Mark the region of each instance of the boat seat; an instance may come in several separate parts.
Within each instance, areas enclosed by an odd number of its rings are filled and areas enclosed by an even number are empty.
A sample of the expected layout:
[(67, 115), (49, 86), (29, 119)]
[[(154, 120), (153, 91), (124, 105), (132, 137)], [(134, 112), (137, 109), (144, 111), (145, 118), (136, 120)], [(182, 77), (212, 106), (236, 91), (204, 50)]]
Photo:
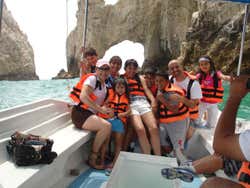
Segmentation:
[[(91, 137), (91, 132), (76, 129), (72, 123), (70, 117), (70, 110), (65, 102), (48, 99), (46, 100), (40, 101), (33, 103), (10, 109), (0, 112), (0, 178), (0, 187), (8, 188), (21, 187), (43, 187), (41, 184), (42, 180), (47, 181), (56, 182), (57, 174), (63, 167), (71, 155), (85, 143), (89, 141)], [(57, 152), (58, 156), (50, 165), (37, 165), (25, 167), (19, 167), (12, 162), (7, 153), (5, 146), (11, 134), (16, 130), (20, 131), (49, 137), (54, 140), (53, 151)], [(46, 186), (48, 186), (48, 182), (46, 182)]]

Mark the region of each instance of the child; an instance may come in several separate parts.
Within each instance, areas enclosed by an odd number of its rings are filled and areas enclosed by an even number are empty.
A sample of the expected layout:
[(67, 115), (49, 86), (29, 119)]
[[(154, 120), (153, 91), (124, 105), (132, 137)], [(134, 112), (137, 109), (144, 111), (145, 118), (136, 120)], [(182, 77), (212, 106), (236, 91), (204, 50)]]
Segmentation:
[[(199, 117), (197, 121), (198, 125), (204, 126), (208, 128), (212, 128), (213, 126), (214, 128), (217, 123), (218, 115), (218, 103), (222, 102), (223, 96), (223, 92), (224, 90), (222, 86), (222, 80), (230, 81), (230, 76), (224, 75), (220, 71), (216, 71), (213, 60), (208, 56), (202, 56), (199, 60), (199, 72), (196, 76), (200, 83), (202, 91), (203, 98), (201, 100), (199, 107)], [(207, 112), (207, 121), (206, 123), (202, 123), (202, 119), (206, 110)]]
[(114, 133), (115, 141), (115, 155), (113, 161), (109, 166), (112, 168), (114, 164), (117, 159), (122, 147), (124, 131), (124, 125), (126, 125), (127, 118), (130, 114), (129, 99), (129, 93), (128, 86), (126, 82), (123, 78), (117, 78), (116, 80), (115, 78), (113, 85), (113, 89), (109, 89), (109, 91), (108, 96), (105, 102), (105, 106), (106, 105), (114, 111), (114, 117), (110, 117), (106, 120), (109, 121), (112, 125), (112, 132)]
[[(155, 83), (158, 90), (157, 96), (158, 102), (158, 111), (157, 109), (158, 115), (160, 132), (160, 136), (161, 144), (164, 150), (168, 152), (171, 144), (172, 143), (177, 159), (180, 164), (184, 164), (187, 160), (183, 153), (185, 138), (186, 140), (186, 134), (188, 129), (189, 119), (189, 111), (188, 107), (184, 104), (183, 100), (185, 100), (185, 94), (183, 90), (179, 87), (173, 84), (169, 81), (168, 74), (164, 71), (156, 71)], [(166, 138), (169, 136), (171, 143), (166, 142)]]

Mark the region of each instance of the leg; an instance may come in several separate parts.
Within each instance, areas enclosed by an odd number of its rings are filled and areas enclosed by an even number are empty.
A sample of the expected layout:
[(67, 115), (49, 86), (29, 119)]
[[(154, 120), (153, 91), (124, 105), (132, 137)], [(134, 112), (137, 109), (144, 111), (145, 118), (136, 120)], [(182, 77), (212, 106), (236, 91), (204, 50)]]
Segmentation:
[(187, 159), (183, 153), (184, 145), (185, 139), (186, 141), (186, 136), (189, 124), (189, 118), (186, 118), (186, 119), (170, 123), (167, 124), (166, 127), (169, 136), (175, 152), (176, 153), (177, 161), (181, 164), (185, 163), (187, 160)]
[(92, 153), (90, 157), (90, 165), (95, 168), (101, 168), (96, 164), (96, 160), (98, 156), (98, 154), (102, 145), (104, 145), (104, 141), (105, 143), (109, 139), (111, 131), (111, 124), (105, 120), (95, 115), (92, 115), (85, 121), (82, 127), (82, 129), (86, 130), (93, 131), (97, 132), (95, 137), (94, 140), (92, 148)]
[(146, 154), (150, 154), (150, 145), (148, 139), (146, 135), (146, 131), (145, 129), (142, 121), (140, 115), (132, 115), (131, 117), (131, 121), (132, 125), (133, 125), (138, 137), (140, 145), (141, 148), (143, 153)]
[(201, 186), (201, 188), (230, 188), (228, 187), (233, 188), (244, 188), (243, 186), (237, 183), (227, 179), (216, 177), (212, 177), (214, 178), (210, 178), (205, 181)]
[(209, 126), (211, 127), (215, 127), (217, 123), (218, 119), (218, 116), (219, 112), (217, 104), (209, 104), (208, 113), (208, 118), (207, 116), (208, 120), (207, 121)]
[(154, 150), (154, 154), (157, 155), (161, 155), (160, 143), (159, 132), (155, 118), (152, 112), (148, 112), (146, 113), (141, 116), (143, 121), (147, 127), (149, 131), (150, 135), (150, 138), (153, 150)]
[(169, 137), (167, 133), (166, 126), (166, 124), (161, 123), (159, 126), (159, 128), (160, 141), (162, 152), (163, 154), (167, 154), (171, 152), (173, 149), (171, 145), (171, 142)]
[(115, 133), (115, 156), (112, 163), (112, 167), (114, 165), (118, 157), (122, 147), (123, 138), (123, 134), (121, 133)]
[(123, 149), (124, 151), (128, 151), (128, 147), (135, 136), (135, 132), (131, 122), (130, 119), (125, 126), (126, 127), (125, 132), (123, 144)]
[(218, 170), (223, 168), (223, 160), (221, 156), (214, 154), (212, 155), (210, 155), (197, 160), (193, 162), (193, 166), (197, 174), (204, 174), (202, 173), (208, 174), (213, 173)]
[(195, 120), (195, 124), (198, 126), (203, 126), (204, 122), (203, 118), (204, 116), (204, 114), (207, 110), (206, 103), (201, 102), (199, 105), (199, 110), (198, 108), (199, 112), (199, 116), (197, 120)]

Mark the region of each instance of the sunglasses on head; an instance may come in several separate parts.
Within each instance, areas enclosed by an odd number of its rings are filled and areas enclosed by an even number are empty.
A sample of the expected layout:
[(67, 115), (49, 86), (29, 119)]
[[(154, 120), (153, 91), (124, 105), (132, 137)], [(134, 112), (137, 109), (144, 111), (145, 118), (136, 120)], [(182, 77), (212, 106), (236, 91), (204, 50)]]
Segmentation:
[(110, 70), (110, 67), (99, 67), (98, 69), (103, 71), (107, 71)]

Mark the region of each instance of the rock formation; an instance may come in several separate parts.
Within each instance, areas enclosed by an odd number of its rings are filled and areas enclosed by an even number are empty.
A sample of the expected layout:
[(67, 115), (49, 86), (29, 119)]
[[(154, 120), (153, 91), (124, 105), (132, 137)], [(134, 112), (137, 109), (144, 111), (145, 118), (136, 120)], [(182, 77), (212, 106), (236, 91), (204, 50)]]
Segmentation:
[(35, 70), (34, 57), (33, 50), (31, 46), (28, 41), (27, 37), (21, 30), (9, 11), (7, 9), (6, 5), (4, 5), (3, 10), (2, 29), (0, 39), (0, 80), (31, 80), (38, 79)]
[[(91, 46), (97, 49), (100, 57), (112, 46), (124, 40), (130, 40), (134, 42), (138, 42), (144, 45), (145, 58), (152, 60), (156, 63), (159, 61), (162, 65), (166, 65), (169, 59), (179, 57), (181, 54), (184, 58), (184, 64), (195, 65), (200, 55), (207, 54), (211, 55), (215, 61), (217, 66), (227, 72), (234, 71), (237, 65), (240, 44), (241, 28), (244, 6), (232, 3), (221, 3), (209, 2), (205, 0), (142, 0), (120, 0), (114, 5), (109, 5), (105, 6), (104, 0), (91, 0), (89, 3), (89, 9), (87, 35), (87, 46)], [(82, 44), (83, 34), (84, 12), (84, 0), (80, 0), (78, 4), (79, 9), (77, 13), (77, 26), (67, 39), (67, 58), (72, 61), (68, 61), (68, 69), (70, 73), (77, 74), (78, 69), (77, 64), (80, 58), (80, 49)], [(246, 63), (250, 58), (250, 53), (246, 53), (250, 46), (248, 41), (250, 36), (248, 29), (245, 44), (242, 70), (248, 70), (249, 68)]]

